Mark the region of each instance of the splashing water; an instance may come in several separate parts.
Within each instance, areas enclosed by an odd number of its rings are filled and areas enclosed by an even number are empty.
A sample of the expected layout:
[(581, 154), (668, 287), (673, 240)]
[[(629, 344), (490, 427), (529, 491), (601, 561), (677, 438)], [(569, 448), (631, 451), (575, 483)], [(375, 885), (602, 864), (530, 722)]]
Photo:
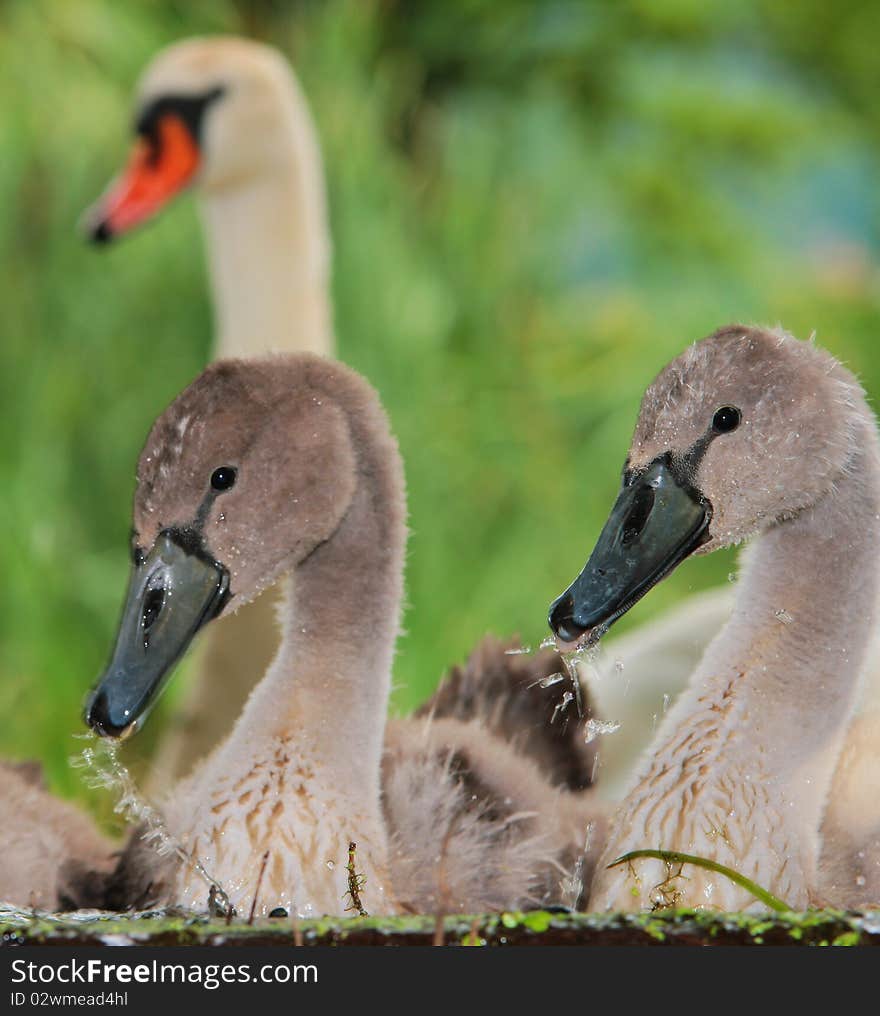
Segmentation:
[(80, 754), (70, 758), (71, 767), (86, 770), (88, 785), (95, 789), (106, 789), (117, 796), (114, 812), (122, 815), (129, 824), (135, 825), (141, 823), (146, 827), (141, 838), (154, 846), (160, 857), (173, 855), (183, 864), (193, 870), (207, 885), (213, 909), (219, 913), (228, 913), (232, 908), (228, 895), (219, 883), (209, 874), (200, 860), (188, 850), (168, 829), (160, 812), (141, 795), (130, 772), (119, 757), (120, 742), (105, 738), (99, 738), (92, 733), (74, 736), (89, 741)]
[(604, 721), (591, 717), (586, 721), (585, 726), (584, 743), (590, 743), (597, 737), (601, 735), (613, 733), (620, 729), (621, 723), (613, 721)]
[(774, 612), (774, 616), (782, 623), (789, 626), (794, 620), (793, 616), (785, 610), (780, 608)]
[(555, 722), (558, 715), (563, 714), (575, 697), (573, 693), (569, 691), (565, 691), (559, 703), (555, 707), (551, 719), (551, 724)]
[(506, 649), (504, 654), (513, 656), (518, 655), (531, 655), (534, 651), (532, 646), (523, 646)]
[[(595, 665), (596, 652), (591, 646), (590, 650), (583, 649), (571, 654), (560, 654), (573, 690), (573, 696), (576, 702), (578, 718), (584, 717), (582, 689), (579, 671), (579, 665), (584, 665), (591, 669), (590, 676), (594, 679), (598, 678), (598, 670)], [(589, 656), (583, 655), (589, 651)]]
[(577, 910), (584, 888), (584, 876), (585, 860), (589, 855), (593, 833), (595, 823), (591, 822), (587, 824), (582, 852), (570, 874), (565, 876), (560, 883), (560, 902), (570, 910)]
[(536, 682), (540, 688), (545, 689), (550, 687), (566, 679), (566, 675), (560, 672), (554, 674), (543, 678), (540, 681)]
[(602, 676), (596, 664), (599, 649), (596, 643), (580, 646), (569, 653), (561, 651), (555, 637), (549, 636), (540, 643), (539, 649), (552, 648), (560, 656), (565, 672), (543, 679), (540, 683), (543, 688), (569, 677), (572, 691), (566, 692), (553, 714), (552, 723), (560, 711), (565, 709), (573, 698), (576, 703), (578, 718), (584, 718), (583, 694), (579, 668), (584, 666), (588, 671), (588, 681), (598, 681)]

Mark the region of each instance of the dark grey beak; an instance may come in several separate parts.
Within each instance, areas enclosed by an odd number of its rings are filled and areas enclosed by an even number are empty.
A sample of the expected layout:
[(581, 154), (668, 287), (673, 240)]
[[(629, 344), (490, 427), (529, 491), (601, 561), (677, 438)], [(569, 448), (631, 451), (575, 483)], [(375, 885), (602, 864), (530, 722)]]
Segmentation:
[(586, 566), (567, 590), (550, 607), (549, 624), (557, 638), (564, 642), (594, 642), (650, 589), (707, 539), (712, 512), (710, 503), (682, 477), (675, 476), (667, 457), (657, 460), (623, 487)]
[(197, 631), (222, 609), (228, 594), (229, 575), (222, 566), (177, 540), (173, 531), (160, 533), (149, 555), (133, 569), (112, 660), (87, 700), (85, 715), (86, 723), (100, 736), (121, 737), (132, 733), (143, 721), (162, 690), (172, 669), (188, 647)]

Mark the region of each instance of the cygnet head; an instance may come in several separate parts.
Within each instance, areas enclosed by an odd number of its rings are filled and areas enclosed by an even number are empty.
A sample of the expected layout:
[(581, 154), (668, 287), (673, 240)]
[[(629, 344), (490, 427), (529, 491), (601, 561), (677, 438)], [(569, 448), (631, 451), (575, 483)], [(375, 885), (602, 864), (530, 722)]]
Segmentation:
[(85, 720), (99, 734), (118, 737), (130, 733), (144, 720), (171, 670), (199, 629), (214, 617), (250, 600), (282, 573), (291, 570), (332, 537), (350, 505), (357, 483), (357, 462), (348, 421), (333, 393), (344, 395), (346, 402), (381, 414), (373, 390), (348, 368), (307, 354), (243, 361), (220, 361), (207, 368), (155, 422), (139, 460), (134, 504), (132, 543), (133, 570), (113, 657), (90, 697)]
[(84, 217), (85, 229), (95, 242), (106, 242), (152, 217), (180, 191), (194, 183), (207, 192), (244, 184), (263, 173), (289, 169), (284, 161), (286, 149), (278, 140), (286, 137), (301, 98), (288, 65), (275, 49), (250, 40), (228, 37), (186, 39), (161, 51), (147, 67), (137, 87), (134, 117), (135, 142), (127, 166)]
[(665, 368), (646, 391), (623, 474), (621, 491), (593, 552), (581, 574), (551, 606), (549, 621), (559, 643), (568, 648), (593, 643), (649, 590), (692, 553), (704, 553), (736, 543), (801, 512), (829, 492), (855, 451), (855, 425), (863, 406), (862, 391), (854, 377), (822, 349), (784, 333), (736, 325), (722, 329), (694, 345)]

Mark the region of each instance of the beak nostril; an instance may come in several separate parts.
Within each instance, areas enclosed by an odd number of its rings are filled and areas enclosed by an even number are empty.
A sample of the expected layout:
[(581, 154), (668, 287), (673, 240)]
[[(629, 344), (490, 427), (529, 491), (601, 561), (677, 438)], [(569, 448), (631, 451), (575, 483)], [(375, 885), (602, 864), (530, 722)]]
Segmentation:
[(148, 646), (150, 630), (155, 623), (164, 605), (165, 591), (163, 587), (156, 587), (148, 590), (145, 596), (142, 611), (142, 630), (144, 638), (144, 648)]
[(634, 496), (632, 505), (622, 526), (621, 535), (621, 544), (626, 547), (634, 541), (641, 533), (646, 525), (654, 505), (655, 497), (654, 488), (647, 485), (640, 488)]

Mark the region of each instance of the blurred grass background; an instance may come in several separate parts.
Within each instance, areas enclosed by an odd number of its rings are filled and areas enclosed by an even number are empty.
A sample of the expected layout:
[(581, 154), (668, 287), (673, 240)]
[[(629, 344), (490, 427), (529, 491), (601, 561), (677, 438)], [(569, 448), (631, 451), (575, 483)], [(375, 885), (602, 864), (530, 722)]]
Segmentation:
[[(578, 1), (566, 0), (331, 0), (296, 3), (218, 0), (0, 0), (0, 456), (4, 534), (0, 547), (0, 753), (43, 758), (57, 790), (87, 796), (65, 761), (75, 749), (81, 699), (108, 655), (128, 572), (127, 541), (135, 459), (152, 419), (207, 361), (211, 325), (201, 238), (191, 196), (178, 201), (157, 223), (106, 251), (90, 249), (77, 233), (77, 218), (122, 163), (129, 141), (130, 91), (140, 70), (158, 48), (185, 35), (231, 31), (271, 41), (290, 57), (309, 97), (324, 147), (335, 245), (334, 300), (340, 355), (378, 386), (400, 439), (408, 470), (411, 522), (406, 628), (396, 665), (395, 708), (408, 710), (486, 630), (542, 639), (548, 603), (579, 570), (613, 499), (641, 392), (659, 368), (689, 342), (732, 320), (782, 324), (803, 338), (811, 333), (859, 373), (872, 397), (880, 393), (878, 193), (880, 7), (869, 0), (744, 0)], [(730, 555), (691, 561), (637, 607), (620, 627), (639, 622), (692, 591), (723, 581), (734, 566)], [(162, 708), (173, 708), (179, 680)], [(130, 750), (149, 752), (146, 737)]]

